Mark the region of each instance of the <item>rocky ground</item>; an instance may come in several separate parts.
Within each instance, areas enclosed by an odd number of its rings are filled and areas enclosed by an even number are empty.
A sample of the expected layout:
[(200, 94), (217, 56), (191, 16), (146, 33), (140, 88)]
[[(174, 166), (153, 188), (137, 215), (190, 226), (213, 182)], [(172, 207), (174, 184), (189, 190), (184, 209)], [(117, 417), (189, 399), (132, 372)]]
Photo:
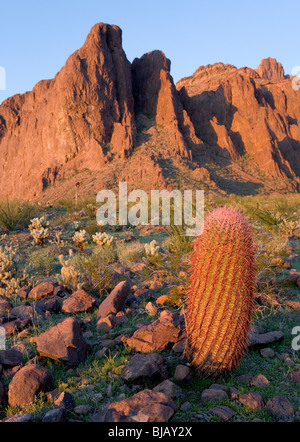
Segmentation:
[[(191, 243), (160, 227), (128, 229), (109, 228), (104, 231), (113, 237), (112, 244), (100, 247), (91, 241), (92, 235), (99, 230), (95, 223), (91, 207), (77, 208), (65, 203), (39, 207), (37, 215), (48, 221), (47, 234), (42, 242), (33, 244), (32, 232), (21, 226), (2, 232), (0, 249), (7, 252), (1, 262), (0, 324), (6, 335), (6, 349), (0, 350), (0, 416), (3, 421), (37, 421), (49, 422), (72, 421), (118, 422), (123, 421), (153, 422), (244, 421), (300, 421), (300, 354), (292, 346), (294, 327), (300, 326), (300, 292), (299, 237), (274, 228), (268, 228), (251, 217), (257, 249), (257, 265), (254, 321), (249, 339), (249, 350), (244, 356), (238, 369), (225, 379), (211, 380), (197, 375), (184, 356), (185, 340), (184, 304), (188, 285)], [(82, 245), (72, 239), (77, 231), (84, 230), (89, 236)], [(151, 254), (144, 245), (154, 241)]]

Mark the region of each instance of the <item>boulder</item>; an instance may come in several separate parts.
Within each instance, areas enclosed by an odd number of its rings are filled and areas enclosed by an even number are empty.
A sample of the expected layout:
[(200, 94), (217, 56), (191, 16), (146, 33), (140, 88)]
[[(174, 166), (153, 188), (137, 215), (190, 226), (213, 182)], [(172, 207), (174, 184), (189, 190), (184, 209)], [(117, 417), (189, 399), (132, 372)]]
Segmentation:
[(129, 281), (123, 281), (118, 284), (114, 289), (100, 305), (98, 310), (97, 317), (98, 320), (103, 318), (111, 314), (116, 314), (122, 310), (125, 304), (126, 300), (130, 293), (131, 287)]
[(5, 297), (7, 296), (0, 295), (0, 313), (6, 313), (10, 312), (12, 308), (12, 304), (10, 302), (9, 298)]
[(5, 367), (12, 367), (20, 365), (23, 361), (23, 356), (21, 352), (14, 349), (9, 349), (11, 350), (0, 350), (0, 364), (4, 366)]
[(174, 400), (175, 399), (180, 397), (184, 395), (182, 388), (181, 388), (176, 384), (168, 379), (162, 382), (153, 389), (154, 392), (159, 392), (163, 393), (167, 396)]
[(66, 313), (79, 313), (84, 312), (92, 308), (96, 305), (96, 300), (82, 289), (80, 289), (74, 293), (62, 303), (62, 311)]
[(292, 418), (294, 415), (294, 409), (292, 405), (289, 400), (285, 397), (281, 396), (276, 396), (272, 398), (266, 403), (266, 411), (270, 414), (277, 419), (283, 419), (283, 420)]
[(13, 335), (17, 333), (28, 326), (32, 324), (32, 320), (27, 318), (28, 319), (15, 319), (15, 320), (4, 323), (2, 326), (4, 329), (7, 336)]
[(135, 332), (132, 337), (125, 336), (123, 339), (124, 344), (131, 348), (144, 353), (163, 350), (170, 344), (174, 344), (183, 339), (184, 333), (184, 316), (166, 310), (163, 311), (158, 319), (150, 324), (142, 327)]
[(40, 392), (45, 391), (51, 386), (52, 382), (52, 375), (50, 371), (43, 367), (37, 365), (31, 364), (20, 369), (14, 376), (12, 380), (9, 385), (8, 394), (8, 402), (11, 407), (24, 407), (33, 403), (37, 396)]
[(151, 353), (145, 355), (137, 354), (131, 358), (129, 364), (124, 367), (121, 373), (121, 378), (126, 382), (134, 383), (136, 384), (155, 381), (159, 380), (166, 379), (168, 375), (167, 363), (164, 357), (156, 353)]
[(31, 338), (31, 342), (36, 343), (38, 352), (41, 356), (48, 357), (55, 360), (67, 363), (68, 365), (75, 366), (84, 361), (87, 355), (88, 349), (88, 345), (83, 338), (79, 322), (74, 318), (70, 317), (59, 323), (56, 326), (52, 327), (47, 331), (36, 337)]
[(259, 409), (263, 409), (265, 405), (265, 399), (263, 395), (259, 393), (254, 392), (250, 392), (242, 395), (239, 398), (239, 402), (246, 407), (255, 410)]
[(144, 390), (131, 397), (117, 402), (112, 403), (100, 413), (94, 415), (93, 420), (95, 422), (168, 422), (174, 414), (177, 408), (175, 403), (170, 398), (164, 394), (159, 392), (155, 392), (151, 390)]
[(271, 332), (263, 333), (257, 334), (259, 333), (250, 333), (248, 347), (251, 348), (261, 348), (273, 343), (280, 341), (283, 339), (284, 335), (282, 331), (273, 331)]
[(57, 284), (55, 284), (51, 282), (43, 282), (33, 288), (28, 294), (28, 299), (37, 300), (39, 300), (48, 297), (53, 296), (56, 285)]

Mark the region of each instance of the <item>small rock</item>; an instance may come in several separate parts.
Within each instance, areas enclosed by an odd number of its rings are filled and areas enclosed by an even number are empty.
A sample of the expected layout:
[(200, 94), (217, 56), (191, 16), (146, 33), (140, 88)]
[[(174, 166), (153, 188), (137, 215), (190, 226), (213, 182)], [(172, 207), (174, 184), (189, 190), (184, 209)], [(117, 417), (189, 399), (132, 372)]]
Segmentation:
[(98, 320), (96, 330), (99, 332), (103, 332), (103, 331), (107, 332), (124, 323), (128, 322), (128, 318), (125, 316), (127, 315), (117, 316), (113, 314), (111, 314)]
[(235, 412), (230, 408), (229, 407), (220, 405), (215, 407), (208, 411), (212, 414), (222, 419), (222, 421), (226, 422), (228, 421), (234, 416)]
[(50, 328), (49, 330), (36, 337), (30, 339), (30, 341), (37, 344), (37, 349), (40, 355), (46, 357), (63, 362), (65, 362), (72, 366), (78, 365), (85, 360), (86, 356), (87, 356), (88, 346), (83, 337), (82, 334), (79, 322), (74, 318), (69, 317), (55, 326)]
[(17, 293), (17, 297), (22, 298), (20, 299), (25, 299), (25, 301), (28, 297), (29, 292), (30, 294), (31, 288), (29, 287), (23, 287), (19, 289)]
[(224, 385), (220, 384), (212, 384), (209, 388), (209, 389), (220, 390), (224, 390), (224, 391), (228, 388)]
[(21, 412), (19, 413), (14, 415), (8, 418), (6, 418), (1, 422), (9, 422), (13, 423), (18, 422), (22, 423), (31, 422), (33, 421), (33, 419), (32, 415), (28, 413)]
[(96, 305), (96, 300), (91, 296), (83, 290), (82, 289), (73, 293), (70, 297), (65, 300), (64, 301), (62, 307), (62, 311), (66, 313), (77, 313), (84, 312), (92, 308)]
[(174, 376), (174, 379), (181, 381), (189, 381), (191, 380), (193, 376), (193, 372), (190, 367), (189, 367), (185, 365), (177, 365)]
[(72, 394), (68, 392), (62, 392), (58, 398), (54, 401), (54, 404), (59, 407), (62, 407), (68, 410), (70, 410), (74, 408), (75, 407), (75, 403), (74, 398)]
[(239, 402), (246, 407), (255, 410), (264, 408), (265, 403), (265, 399), (264, 396), (259, 393), (254, 392), (250, 392), (250, 393), (243, 394), (243, 395), (239, 397)]
[(237, 377), (236, 376), (236, 381), (241, 384), (243, 384), (250, 385), (250, 381), (251, 382), (253, 378), (252, 374), (244, 374), (246, 375), (241, 375)]
[(12, 367), (20, 365), (23, 361), (23, 356), (21, 352), (14, 349), (9, 349), (11, 350), (0, 350), (0, 364), (4, 366), (5, 367)]
[(169, 299), (167, 295), (163, 295), (159, 297), (156, 300), (156, 304), (163, 306), (168, 303)]
[(152, 391), (164, 393), (167, 396), (174, 400), (175, 399), (182, 396), (183, 394), (183, 390), (177, 385), (171, 381), (167, 379), (158, 385)]
[(94, 412), (94, 407), (90, 405), (79, 405), (74, 408), (74, 412), (76, 415), (85, 416), (86, 416)]
[(53, 403), (54, 403), (54, 401), (58, 398), (59, 394), (59, 389), (57, 388), (47, 393), (46, 395), (48, 402)]
[(159, 281), (155, 280), (157, 281), (152, 281), (149, 287), (151, 291), (152, 290), (159, 290), (163, 288), (164, 284), (160, 281)]
[(295, 383), (299, 384), (300, 382), (300, 370), (295, 372), (294, 372), (290, 374), (290, 379)]
[(150, 324), (141, 327), (130, 337), (124, 336), (123, 340), (124, 344), (140, 352), (147, 353), (147, 352), (160, 351), (164, 350), (170, 343), (174, 344), (182, 340), (184, 336), (184, 316), (166, 310), (161, 313), (159, 318)]
[(293, 417), (294, 413), (294, 409), (288, 399), (282, 396), (276, 396), (267, 401), (266, 407), (266, 411), (267, 411), (274, 417), (278, 419), (287, 419)]
[(183, 411), (190, 411), (192, 407), (192, 404), (191, 403), (187, 401), (188, 402), (185, 402), (181, 405), (180, 410)]
[(168, 422), (174, 414), (177, 408), (174, 402), (164, 394), (150, 390), (144, 390), (129, 398), (111, 404), (100, 413), (94, 415), (92, 420), (96, 422)]
[(238, 389), (234, 387), (229, 387), (229, 392), (231, 399), (235, 400), (238, 399), (240, 393)]
[(273, 358), (275, 355), (275, 351), (274, 353), (273, 349), (267, 347), (265, 348), (264, 348), (260, 350), (260, 354), (265, 358)]
[(122, 310), (125, 304), (126, 300), (130, 293), (131, 287), (129, 281), (123, 281), (117, 285), (111, 293), (105, 299), (100, 305), (98, 310), (97, 317), (98, 320), (105, 317), (112, 313), (116, 314)]
[(50, 371), (43, 367), (36, 365), (30, 364), (20, 369), (14, 376), (12, 380), (9, 385), (8, 396), (9, 405), (13, 407), (23, 407), (33, 403), (37, 395), (41, 392), (47, 390), (52, 383), (52, 375)]
[(284, 335), (282, 331), (274, 331), (270, 332), (261, 334), (253, 333), (250, 334), (250, 340), (248, 346), (250, 348), (257, 348), (268, 345), (272, 343), (280, 341), (283, 339)]
[(181, 354), (184, 353), (186, 344), (186, 339), (184, 339), (179, 342), (175, 344), (174, 345), (172, 348), (173, 352), (177, 354)]
[(26, 319), (30, 319), (32, 320), (37, 313), (32, 306), (28, 305), (22, 305), (20, 306), (14, 307), (11, 311), (11, 315), (22, 320)]
[(145, 310), (150, 316), (156, 316), (158, 313), (158, 309), (154, 306), (152, 302), (150, 302), (146, 305)]
[(43, 282), (32, 289), (28, 294), (27, 298), (29, 299), (38, 300), (42, 299), (46, 297), (53, 296), (56, 285), (50, 282)]
[(32, 324), (32, 323), (31, 319), (15, 319), (17, 320), (10, 321), (3, 324), (2, 326), (5, 331), (6, 336), (10, 336), (15, 334)]
[(65, 408), (56, 408), (47, 412), (44, 416), (42, 420), (42, 422), (65, 422), (67, 419), (67, 412)]
[(269, 381), (264, 375), (260, 374), (259, 374), (253, 378), (250, 383), (251, 386), (254, 386), (259, 387), (265, 389), (269, 386), (270, 382)]
[(105, 348), (103, 348), (96, 353), (95, 356), (96, 359), (100, 359), (105, 356), (109, 354), (109, 350), (106, 346)]
[(227, 393), (223, 390), (218, 389), (218, 390), (211, 389), (207, 389), (202, 392), (201, 399), (203, 402), (214, 401), (223, 401), (227, 399), (228, 399), (228, 397)]
[(138, 354), (132, 357), (128, 365), (124, 367), (121, 373), (121, 377), (125, 382), (129, 382), (131, 383), (135, 382), (140, 383), (158, 380), (166, 379), (168, 375), (167, 365), (164, 357), (156, 353), (144, 354), (146, 355)]
[(110, 398), (113, 396), (113, 391), (112, 384), (109, 384), (106, 390), (106, 395), (109, 399)]

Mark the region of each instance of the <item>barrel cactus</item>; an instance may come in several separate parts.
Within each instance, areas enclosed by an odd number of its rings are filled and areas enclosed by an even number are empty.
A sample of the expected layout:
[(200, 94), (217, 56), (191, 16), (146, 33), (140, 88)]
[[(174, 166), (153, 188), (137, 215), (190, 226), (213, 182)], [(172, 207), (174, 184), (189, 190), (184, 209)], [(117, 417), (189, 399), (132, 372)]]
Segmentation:
[(198, 373), (211, 377), (218, 377), (227, 375), (236, 367), (247, 348), (247, 338), (251, 322), (253, 307), (254, 269), (254, 251), (251, 230), (247, 221), (242, 214), (232, 209), (218, 208), (212, 212), (206, 217), (204, 231), (195, 241), (192, 261), (191, 278), (188, 296), (186, 318), (187, 340), (185, 354)]

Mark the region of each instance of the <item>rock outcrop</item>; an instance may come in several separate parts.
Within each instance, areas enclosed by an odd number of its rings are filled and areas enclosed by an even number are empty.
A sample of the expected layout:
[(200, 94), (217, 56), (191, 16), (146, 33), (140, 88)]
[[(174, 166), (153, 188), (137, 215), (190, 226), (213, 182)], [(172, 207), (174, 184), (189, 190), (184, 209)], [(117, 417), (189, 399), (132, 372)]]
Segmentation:
[[(290, 79), (284, 77), (282, 65), (273, 59), (263, 60), (257, 71), (247, 68), (238, 69), (233, 66), (220, 63), (199, 68), (193, 76), (182, 79), (176, 84), (184, 106), (191, 120), (200, 139), (205, 143), (206, 151), (210, 150), (210, 154), (223, 157), (230, 162), (238, 160), (246, 156), (253, 160), (260, 170), (270, 178), (283, 179), (294, 179), (300, 176), (300, 135), (298, 121), (300, 110), (299, 96), (292, 88)], [(200, 145), (199, 149), (202, 155), (204, 146)]]
[(170, 62), (162, 52), (157, 50), (146, 54), (130, 63), (123, 50), (121, 29), (116, 26), (100, 23), (93, 27), (81, 49), (72, 54), (54, 79), (41, 81), (29, 92), (9, 98), (0, 105), (0, 193), (2, 197), (18, 197), (24, 199), (74, 197), (76, 183), (81, 183), (81, 193), (96, 193), (103, 188), (115, 188), (120, 181), (127, 181), (129, 186), (146, 190), (157, 188), (175, 188), (179, 182), (184, 186), (199, 188), (200, 184), (229, 191), (231, 181), (243, 181), (244, 185), (255, 183), (250, 190), (262, 188), (297, 191), (300, 177), (300, 107), (299, 92), (292, 89), (292, 79), (285, 75), (281, 64), (270, 58), (263, 60), (257, 70), (218, 63), (199, 68), (194, 74), (179, 81), (175, 87), (170, 71)]
[(39, 82), (31, 92), (9, 98), (0, 106), (0, 182), (1, 194), (16, 195), (27, 199), (38, 195), (60, 176), (67, 177), (77, 169), (99, 170), (111, 159), (112, 155), (123, 158), (129, 155), (134, 145), (135, 131), (131, 74), (131, 67), (122, 48), (121, 39), (121, 30), (116, 26), (97, 24), (92, 28), (83, 47), (72, 55), (54, 79)]

